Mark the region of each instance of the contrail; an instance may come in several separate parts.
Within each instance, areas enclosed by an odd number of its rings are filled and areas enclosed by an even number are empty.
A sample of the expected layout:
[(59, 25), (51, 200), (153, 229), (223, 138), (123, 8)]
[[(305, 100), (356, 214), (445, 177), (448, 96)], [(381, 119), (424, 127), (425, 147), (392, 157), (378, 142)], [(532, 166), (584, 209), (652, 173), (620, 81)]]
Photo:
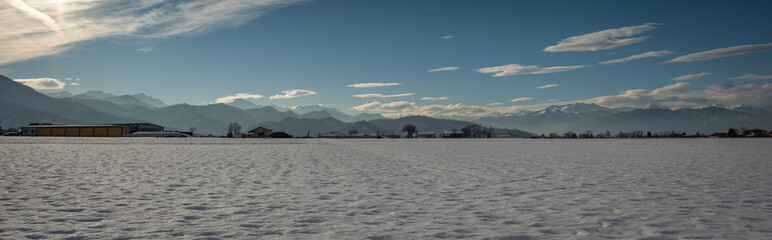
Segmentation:
[(31, 17), (35, 18), (39, 20), (49, 28), (53, 31), (61, 33), (61, 30), (56, 21), (49, 16), (41, 12), (36, 9), (31, 7), (21, 0), (6, 0), (7, 3), (13, 7), (18, 9), (24, 12)]

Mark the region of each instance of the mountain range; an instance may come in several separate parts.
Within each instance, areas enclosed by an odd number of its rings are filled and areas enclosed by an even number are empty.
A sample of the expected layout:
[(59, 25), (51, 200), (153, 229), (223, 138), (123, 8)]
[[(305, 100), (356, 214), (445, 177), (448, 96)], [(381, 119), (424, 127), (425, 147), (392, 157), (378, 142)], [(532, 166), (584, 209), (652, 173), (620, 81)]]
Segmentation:
[(377, 131), (400, 134), (402, 126), (408, 123), (416, 125), (419, 131), (429, 131), (438, 132), (462, 128), (473, 123), (485, 126), (495, 126), (495, 133), (521, 137), (526, 137), (535, 134), (562, 133), (570, 131), (582, 133), (588, 130), (595, 132), (612, 131), (679, 131), (708, 133), (725, 131), (729, 128), (742, 127), (772, 129), (772, 109), (746, 105), (723, 106), (717, 105), (691, 109), (665, 109), (651, 105), (640, 108), (607, 108), (594, 104), (579, 103), (553, 106), (537, 111), (516, 113), (505, 116), (489, 117), (466, 121), (418, 116), (412, 116), (389, 120), (378, 114), (363, 113), (356, 115), (348, 115), (334, 108), (319, 106), (283, 107), (258, 105), (241, 99), (228, 104), (212, 104), (200, 106), (185, 104), (168, 105), (160, 100), (141, 93), (132, 95), (115, 95), (99, 91), (90, 91), (75, 95), (68, 92), (57, 92), (46, 95), (4, 76), (0, 75), (0, 127), (13, 128), (35, 122), (44, 122), (64, 124), (83, 124), (129, 122), (151, 122), (173, 130), (188, 130), (195, 127), (198, 133), (205, 134), (224, 135), (229, 123), (238, 123), (248, 130), (258, 126), (264, 126), (298, 136), (313, 135), (334, 131), (345, 132), (353, 131), (373, 133)]
[(519, 129), (540, 134), (561, 133), (571, 131), (584, 133), (586, 131), (601, 132), (608, 131), (613, 132), (638, 130), (656, 132), (673, 131), (693, 133), (700, 132), (704, 133), (721, 132), (726, 132), (728, 128), (738, 128), (742, 127), (772, 129), (772, 109), (745, 105), (724, 106), (720, 105), (714, 105), (700, 108), (664, 109), (658, 106), (650, 105), (635, 109), (606, 108), (595, 104), (576, 103), (564, 105), (551, 106), (540, 111), (524, 112), (508, 116), (482, 118), (477, 120), (479, 124)]

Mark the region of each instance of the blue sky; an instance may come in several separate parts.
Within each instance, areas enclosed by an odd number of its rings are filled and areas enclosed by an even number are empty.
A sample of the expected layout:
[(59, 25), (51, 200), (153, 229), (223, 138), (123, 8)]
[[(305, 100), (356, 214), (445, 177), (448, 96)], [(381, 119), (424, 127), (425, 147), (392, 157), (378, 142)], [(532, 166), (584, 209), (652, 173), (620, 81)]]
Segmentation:
[[(726, 104), (772, 105), (772, 15), (772, 2), (766, 1), (530, 1), (302, 1), (266, 0), (262, 1), (214, 0), (176, 1), (151, 0), (104, 3), (82, 0), (4, 0), (0, 13), (9, 17), (0, 20), (0, 73), (46, 91), (67, 91), (78, 93), (96, 89), (117, 94), (145, 93), (171, 104), (187, 103), (196, 105), (229, 101), (242, 96), (256, 104), (287, 106), (321, 104), (353, 113), (366, 111), (394, 116), (417, 114), (446, 117), (481, 117), (542, 108), (549, 105), (579, 102), (595, 103), (609, 107), (639, 107), (650, 103), (671, 108)], [(388, 86), (363, 88), (347, 87), (359, 83), (399, 83)]]

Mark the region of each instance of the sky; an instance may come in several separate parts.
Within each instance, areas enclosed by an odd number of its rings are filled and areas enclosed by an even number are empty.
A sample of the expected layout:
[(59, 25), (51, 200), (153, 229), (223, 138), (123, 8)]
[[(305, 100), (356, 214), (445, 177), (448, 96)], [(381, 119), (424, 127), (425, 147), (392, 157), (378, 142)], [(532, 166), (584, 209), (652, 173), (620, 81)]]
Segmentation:
[(257, 104), (283, 106), (322, 105), (353, 113), (380, 113), (387, 116), (424, 115), (449, 118), (495, 116), (540, 109), (555, 104), (592, 103), (611, 108), (653, 105), (669, 108), (697, 107), (715, 104), (772, 106), (772, 1), (431, 1), (253, 0), (196, 0), (180, 1), (146, 0), (105, 1), (91, 0), (0, 0), (0, 70), (2, 74), (44, 92), (68, 91), (76, 94), (95, 89), (115, 94), (144, 93), (172, 104), (206, 105), (244, 99)]

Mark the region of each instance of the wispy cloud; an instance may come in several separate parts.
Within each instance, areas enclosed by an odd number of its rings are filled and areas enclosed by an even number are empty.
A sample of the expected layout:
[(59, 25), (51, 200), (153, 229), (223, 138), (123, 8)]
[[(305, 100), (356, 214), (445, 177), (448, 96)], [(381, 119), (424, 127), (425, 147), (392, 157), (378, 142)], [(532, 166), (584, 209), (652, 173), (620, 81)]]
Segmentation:
[(67, 84), (57, 79), (51, 78), (35, 78), (33, 79), (15, 79), (14, 81), (22, 83), (34, 89), (41, 90), (46, 90), (63, 89)]
[(75, 82), (70, 83), (71, 86), (79, 86), (82, 84)]
[(710, 72), (700, 72), (702, 73), (690, 74), (681, 76), (673, 78), (672, 80), (677, 81), (682, 81), (691, 80), (703, 77), (711, 74)]
[(424, 97), (422, 98), (421, 99), (421, 100), (434, 101), (446, 100), (449, 98), (447, 97)]
[(744, 75), (736, 77), (730, 78), (733, 80), (745, 79), (748, 80), (763, 80), (772, 79), (772, 75), (764, 75), (748, 74), (744, 74)]
[(352, 96), (360, 98), (387, 98), (400, 97), (411, 96), (415, 94), (413, 93), (405, 93), (399, 94), (387, 95), (375, 93), (372, 93), (368, 94), (360, 94), (352, 95)]
[(216, 99), (215, 103), (230, 103), (236, 100), (237, 99), (259, 99), (264, 97), (264, 96), (257, 94), (241, 93), (237, 93), (237, 94), (220, 98)]
[(543, 51), (548, 52), (582, 51), (594, 51), (614, 48), (632, 44), (644, 41), (647, 37), (639, 37), (633, 38), (631, 37), (656, 28), (656, 23), (647, 23), (641, 25), (603, 30), (597, 32), (566, 38), (555, 45), (546, 47)]
[(521, 98), (516, 98), (509, 101), (511, 102), (515, 102), (528, 101), (533, 99), (530, 97), (519, 97)]
[(150, 46), (146, 46), (148, 47), (144, 47), (137, 49), (138, 52), (145, 53), (152, 52), (150, 51), (154, 50), (154, 47)]
[(403, 101), (387, 103), (381, 103), (376, 101), (352, 107), (352, 110), (385, 113), (382, 115), (389, 117), (398, 117), (412, 115), (437, 116), (450, 117), (482, 117), (488, 115), (485, 107), (462, 105), (464, 104), (436, 105), (418, 106), (413, 102)]
[(765, 51), (772, 50), (772, 43), (765, 44), (759, 44), (738, 46), (723, 48), (689, 54), (675, 58), (667, 62), (688, 62), (701, 61), (729, 57), (747, 54), (755, 52)]
[(59, 33), (61, 32), (61, 29), (54, 19), (42, 12), (41, 12), (25, 3), (24, 1), (20, 0), (5, 0), (10, 6), (19, 10), (24, 13), (28, 16), (38, 21), (47, 27), (52, 31)]
[(286, 90), (281, 92), (284, 94), (280, 94), (272, 96), (268, 99), (288, 99), (300, 97), (305, 96), (315, 95), (317, 93), (316, 92), (308, 90), (298, 89), (294, 89), (296, 90)]
[(78, 42), (110, 37), (151, 39), (196, 34), (224, 27), (238, 26), (259, 17), (276, 8), (298, 2), (303, 0), (205, 0), (171, 1), (144, 0), (124, 1), (69, 0), (56, 3), (52, 1), (36, 1), (4, 0), (10, 7), (0, 8), (0, 46), (0, 65), (28, 60), (33, 58), (58, 54), (77, 46)]
[(457, 67), (442, 67), (444, 68), (439, 68), (430, 70), (427, 72), (431, 72), (448, 71), (454, 71), (460, 69)]
[(557, 87), (560, 85), (556, 84), (548, 84), (546, 85), (541, 86), (535, 88), (537, 89), (541, 89), (550, 88)]
[(504, 116), (524, 111), (534, 111), (543, 109), (550, 106), (574, 103), (594, 103), (606, 107), (614, 108), (625, 107), (641, 107), (651, 104), (671, 108), (695, 107), (706, 106), (713, 104), (722, 104), (726, 105), (747, 104), (758, 106), (765, 106), (772, 102), (772, 84), (755, 85), (751, 84), (737, 86), (730, 84), (721, 84), (698, 88), (690, 88), (690, 84), (686, 82), (680, 82), (652, 90), (640, 89), (627, 90), (615, 95), (602, 96), (583, 100), (567, 101), (560, 102), (556, 99), (551, 99), (547, 102), (529, 105), (509, 106), (498, 106), (503, 104), (498, 102), (485, 104), (489, 106), (478, 106), (458, 104), (444, 105), (430, 105), (420, 106), (413, 102), (404, 101), (388, 103), (372, 102), (351, 108), (358, 111), (379, 112), (388, 117), (399, 117), (413, 115), (423, 115), (435, 117), (477, 117)]
[(600, 64), (610, 64), (626, 62), (645, 58), (658, 57), (673, 54), (675, 53), (671, 51), (651, 51), (642, 54), (634, 55), (627, 57), (608, 61), (600, 62)]
[(446, 36), (442, 36), (442, 39), (449, 39), (453, 38), (453, 36), (447, 35)]
[(503, 105), (503, 103), (501, 102), (494, 102), (490, 103), (485, 104), (489, 106), (494, 106)]
[(477, 72), (484, 73), (496, 73), (492, 76), (499, 77), (526, 74), (541, 74), (559, 72), (571, 70), (585, 67), (587, 67), (583, 65), (575, 66), (558, 66), (542, 68), (536, 65), (524, 66), (517, 64), (510, 64), (506, 65), (477, 69)]
[(400, 101), (388, 103), (383, 103), (377, 101), (368, 103), (352, 107), (353, 110), (362, 111), (386, 112), (394, 112), (403, 111), (403, 110), (416, 108), (415, 103), (406, 101)]
[(347, 85), (347, 87), (356, 88), (368, 88), (377, 87), (396, 86), (401, 85), (401, 83), (359, 83), (355, 84)]

